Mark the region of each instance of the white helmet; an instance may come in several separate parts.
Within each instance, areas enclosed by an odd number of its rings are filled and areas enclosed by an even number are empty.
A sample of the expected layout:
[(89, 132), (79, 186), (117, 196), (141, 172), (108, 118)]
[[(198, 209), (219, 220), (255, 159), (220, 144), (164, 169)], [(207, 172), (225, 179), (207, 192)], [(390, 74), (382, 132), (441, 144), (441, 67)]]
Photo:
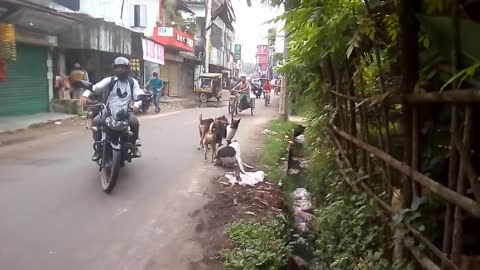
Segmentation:
[(120, 65), (130, 66), (130, 63), (128, 59), (124, 57), (116, 57), (114, 61), (113, 66)]
[(241, 78), (244, 77), (246, 78), (248, 76), (244, 73), (241, 73), (239, 77)]

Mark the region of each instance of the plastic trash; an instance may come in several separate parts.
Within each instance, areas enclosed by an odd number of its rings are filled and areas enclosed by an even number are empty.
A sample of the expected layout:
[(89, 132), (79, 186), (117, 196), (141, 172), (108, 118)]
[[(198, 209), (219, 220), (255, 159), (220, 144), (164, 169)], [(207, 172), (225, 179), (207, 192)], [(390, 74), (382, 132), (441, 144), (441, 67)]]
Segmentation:
[(289, 175), (295, 175), (300, 173), (300, 170), (298, 169), (289, 169), (288, 172)]
[(297, 188), (292, 192), (292, 196), (294, 200), (310, 200), (311, 198), (311, 194), (304, 188)]
[(275, 135), (278, 133), (269, 129), (265, 129), (260, 133), (263, 135)]
[(263, 171), (257, 171), (255, 172), (251, 172), (241, 173), (238, 177), (234, 175), (229, 174), (225, 174), (225, 177), (229, 180), (230, 184), (234, 185), (237, 184), (244, 186), (248, 185), (250, 186), (254, 186), (264, 180), (265, 174)]
[(299, 143), (300, 144), (304, 144), (305, 142), (305, 138), (304, 134), (302, 134), (296, 137), (295, 138), (295, 142)]
[(295, 207), (302, 210), (303, 211), (311, 211), (313, 210), (313, 206), (310, 200), (304, 199), (306, 200), (295, 200), (294, 203), (294, 207)]

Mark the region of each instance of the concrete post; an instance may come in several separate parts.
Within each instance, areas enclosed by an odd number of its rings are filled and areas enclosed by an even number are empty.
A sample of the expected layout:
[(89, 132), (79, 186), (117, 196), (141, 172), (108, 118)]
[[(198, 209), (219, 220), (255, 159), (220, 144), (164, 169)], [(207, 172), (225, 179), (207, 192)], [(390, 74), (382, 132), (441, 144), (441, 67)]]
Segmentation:
[[(206, 31), (205, 35), (206, 40), (205, 49), (205, 72), (209, 73), (210, 56), (211, 50), (210, 52), (211, 32), (211, 27), (207, 30)], [(212, 23), (211, 19), (212, 9), (212, 0), (207, 0), (206, 7), (205, 27), (207, 27)]]

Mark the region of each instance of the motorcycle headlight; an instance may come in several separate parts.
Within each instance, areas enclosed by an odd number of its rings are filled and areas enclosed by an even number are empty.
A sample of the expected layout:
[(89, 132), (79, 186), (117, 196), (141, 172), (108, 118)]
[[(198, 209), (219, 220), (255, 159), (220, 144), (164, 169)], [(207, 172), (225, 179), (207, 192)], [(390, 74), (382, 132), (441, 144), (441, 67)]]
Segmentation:
[(110, 116), (106, 118), (106, 126), (113, 131), (124, 132), (128, 131), (129, 125), (128, 126), (128, 121), (118, 121), (113, 118), (113, 117)]

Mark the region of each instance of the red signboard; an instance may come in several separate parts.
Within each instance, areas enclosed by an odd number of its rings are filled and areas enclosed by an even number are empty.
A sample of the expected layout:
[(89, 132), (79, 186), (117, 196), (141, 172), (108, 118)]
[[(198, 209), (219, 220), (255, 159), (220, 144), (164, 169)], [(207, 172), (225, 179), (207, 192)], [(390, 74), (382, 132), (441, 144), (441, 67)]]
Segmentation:
[(181, 51), (194, 52), (194, 42), (192, 36), (176, 28), (168, 27), (155, 27), (154, 32), (153, 39), (160, 44), (164, 46), (169, 48), (173, 48)]
[(260, 64), (267, 64), (268, 62), (268, 55), (257, 55), (257, 63)]
[(257, 45), (257, 54), (268, 54), (269, 52), (269, 47), (266, 45)]

